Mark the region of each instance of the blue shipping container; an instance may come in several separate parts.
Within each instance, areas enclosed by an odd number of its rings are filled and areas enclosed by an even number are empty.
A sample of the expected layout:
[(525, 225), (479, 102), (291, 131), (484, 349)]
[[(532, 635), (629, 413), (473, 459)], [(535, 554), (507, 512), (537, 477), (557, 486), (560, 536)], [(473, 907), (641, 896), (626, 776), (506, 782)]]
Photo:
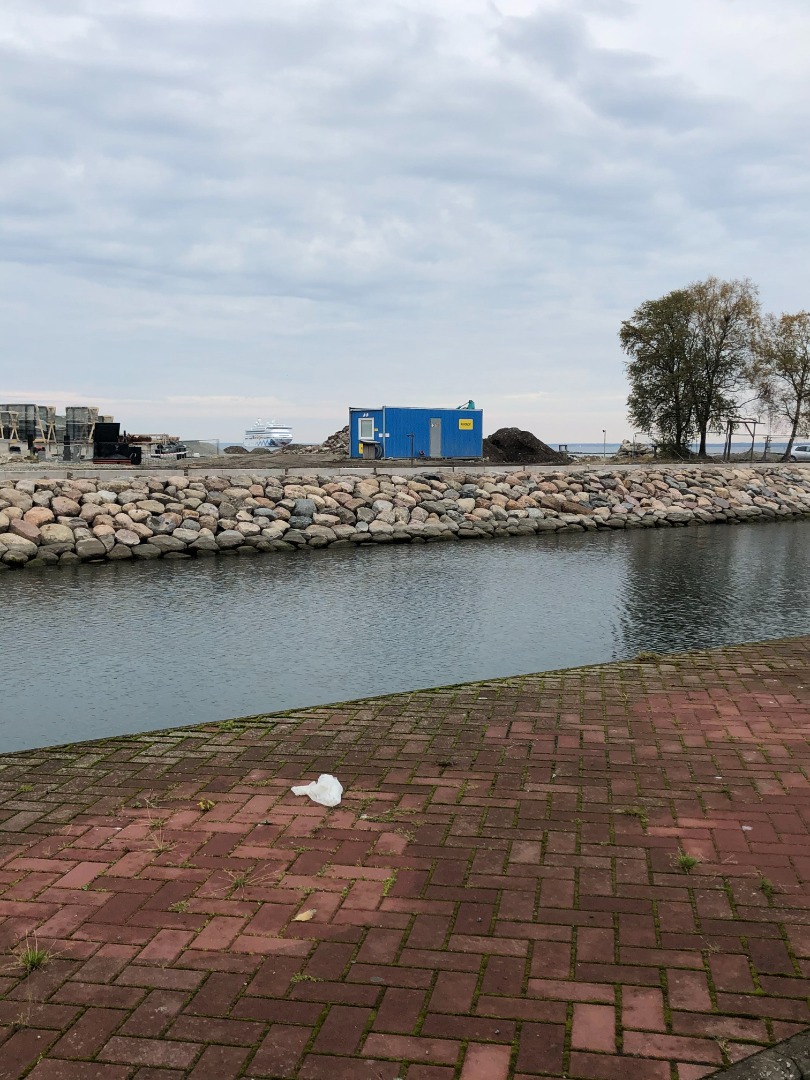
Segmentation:
[(350, 457), (364, 459), (481, 458), (483, 438), (483, 411), (479, 409), (456, 409), (382, 406), (378, 408), (349, 408)]

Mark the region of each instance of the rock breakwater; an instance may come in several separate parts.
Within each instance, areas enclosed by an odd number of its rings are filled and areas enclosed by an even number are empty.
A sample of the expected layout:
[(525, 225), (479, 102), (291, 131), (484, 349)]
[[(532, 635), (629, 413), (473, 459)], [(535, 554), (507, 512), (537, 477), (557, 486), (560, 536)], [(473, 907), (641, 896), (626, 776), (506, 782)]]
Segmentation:
[(546, 472), (426, 473), (416, 476), (329, 474), (305, 476), (134, 476), (122, 479), (0, 479), (0, 568), (39, 567), (51, 564), (161, 558), (177, 559), (224, 554), (252, 555), (263, 552), (382, 543), (414, 543), (555, 532), (683, 526), (810, 516), (810, 471), (795, 466), (640, 468)]

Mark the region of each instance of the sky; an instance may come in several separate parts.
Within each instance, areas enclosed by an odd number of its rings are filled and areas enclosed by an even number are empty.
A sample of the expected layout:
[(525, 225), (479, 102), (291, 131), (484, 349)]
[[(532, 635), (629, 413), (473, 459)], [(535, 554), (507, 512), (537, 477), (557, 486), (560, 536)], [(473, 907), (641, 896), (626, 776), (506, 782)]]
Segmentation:
[(548, 442), (618, 441), (630, 435), (619, 327), (639, 303), (711, 274), (757, 282), (765, 310), (793, 311), (810, 306), (807, 259), (810, 224), (810, 4), (797, 0), (403, 0), (5, 0), (0, 9), (0, 401), (98, 405), (133, 431), (168, 431), (189, 438), (237, 438), (258, 416), (293, 425), (296, 441), (320, 440), (346, 423), (348, 406), (478, 404), (486, 427), (524, 426)]

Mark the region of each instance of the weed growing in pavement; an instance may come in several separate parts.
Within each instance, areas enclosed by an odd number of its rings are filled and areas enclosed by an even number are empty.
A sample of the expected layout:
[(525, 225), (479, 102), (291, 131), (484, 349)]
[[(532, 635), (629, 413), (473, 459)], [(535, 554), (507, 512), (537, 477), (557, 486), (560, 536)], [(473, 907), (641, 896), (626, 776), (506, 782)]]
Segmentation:
[(198, 808), (203, 812), (207, 812), (213, 809), (216, 804), (212, 800), (208, 799), (203, 799), (198, 802)]
[(635, 660), (639, 662), (654, 662), (662, 659), (662, 655), (656, 651), (650, 650), (640, 652), (635, 656)]
[(387, 898), (397, 879), (397, 872), (393, 871), (390, 876), (383, 881), (383, 886), (382, 895)]
[(632, 807), (623, 808), (618, 811), (622, 815), (636, 818), (641, 822), (642, 826), (646, 828), (647, 824), (647, 813), (644, 807), (634, 806)]
[(768, 878), (761, 874), (760, 875), (758, 884), (760, 889), (765, 896), (769, 903), (772, 903), (777, 890), (773, 884)]
[(167, 840), (162, 831), (154, 834), (151, 846), (152, 851), (159, 855), (163, 854), (171, 850), (174, 846), (172, 842)]
[(52, 959), (53, 954), (51, 950), (47, 950), (40, 947), (36, 936), (31, 937), (26, 934), (25, 938), (20, 942), (14, 952), (16, 962), (26, 976), (43, 967)]
[(185, 913), (188, 909), (189, 904), (187, 900), (182, 900), (184, 901), (179, 901), (169, 906), (168, 910), (173, 913)]
[(251, 876), (253, 872), (253, 867), (249, 870), (245, 871), (225, 871), (231, 882), (230, 892), (239, 889), (244, 889), (251, 881)]
[(681, 850), (674, 859), (674, 865), (687, 874), (702, 861), (699, 858), (691, 855)]
[(241, 890), (243, 894), (245, 889), (249, 887), (255, 888), (271, 884), (272, 880), (272, 873), (255, 876), (256, 866), (244, 871), (236, 871), (226, 870), (226, 874), (230, 878), (231, 884), (229, 889), (229, 893), (233, 893), (237, 890)]
[(293, 985), (303, 982), (309, 982), (316, 983), (325, 981), (321, 978), (303, 973), (296, 973), (291, 977), (290, 982)]

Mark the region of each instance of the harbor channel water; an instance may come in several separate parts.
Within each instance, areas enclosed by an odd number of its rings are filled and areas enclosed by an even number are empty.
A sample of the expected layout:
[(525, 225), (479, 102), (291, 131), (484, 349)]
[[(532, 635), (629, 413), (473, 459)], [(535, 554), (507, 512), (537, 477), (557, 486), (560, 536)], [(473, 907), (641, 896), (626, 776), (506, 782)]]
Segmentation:
[(6, 634), (0, 652), (0, 752), (278, 711), (414, 689), (629, 658), (643, 651), (669, 652), (810, 633), (810, 521), (758, 525), (552, 535), (485, 542), (464, 542), (244, 558), (63, 567), (42, 572), (8, 572), (0, 580)]

